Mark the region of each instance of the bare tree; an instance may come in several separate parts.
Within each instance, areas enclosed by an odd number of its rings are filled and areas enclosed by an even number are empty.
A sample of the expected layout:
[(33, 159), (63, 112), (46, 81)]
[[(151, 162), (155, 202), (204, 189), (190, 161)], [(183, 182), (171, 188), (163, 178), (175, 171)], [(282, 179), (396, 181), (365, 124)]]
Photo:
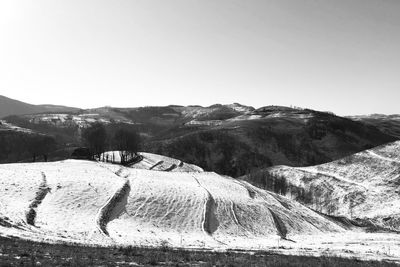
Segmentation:
[(86, 144), (89, 149), (92, 156), (97, 156), (99, 159), (101, 155), (105, 150), (107, 142), (107, 133), (105, 128), (102, 124), (98, 123), (97, 123), (84, 130), (82, 136), (85, 141)]
[(56, 143), (54, 138), (49, 136), (39, 135), (34, 137), (27, 140), (27, 146), (32, 156), (32, 161), (35, 162), (38, 156), (42, 155), (45, 162), (48, 158), (48, 154), (56, 148)]
[(116, 131), (114, 138), (114, 142), (115, 146), (119, 151), (121, 159), (121, 163), (123, 164), (135, 157), (140, 145), (140, 137), (138, 133), (132, 130), (124, 129), (122, 128)]

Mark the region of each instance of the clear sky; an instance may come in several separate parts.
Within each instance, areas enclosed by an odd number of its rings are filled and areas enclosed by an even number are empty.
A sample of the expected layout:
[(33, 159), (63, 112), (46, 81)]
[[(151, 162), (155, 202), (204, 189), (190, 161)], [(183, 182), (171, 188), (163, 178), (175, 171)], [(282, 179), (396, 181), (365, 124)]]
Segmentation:
[(237, 102), (258, 107), (268, 105), (292, 105), (332, 111), (341, 115), (379, 113), (400, 113), (400, 0), (106, 0), (0, 0), (0, 94), (33, 104), (53, 103), (87, 108), (107, 105), (125, 107), (178, 104), (184, 105), (195, 104), (205, 105)]

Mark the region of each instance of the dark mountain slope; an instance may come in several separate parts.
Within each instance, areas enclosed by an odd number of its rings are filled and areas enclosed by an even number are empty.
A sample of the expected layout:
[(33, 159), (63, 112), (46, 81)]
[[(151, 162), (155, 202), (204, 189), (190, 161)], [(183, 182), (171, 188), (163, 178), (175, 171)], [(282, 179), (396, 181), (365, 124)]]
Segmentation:
[(243, 175), (256, 168), (282, 164), (293, 166), (306, 166), (328, 162), (376, 146), (396, 140), (393, 136), (381, 132), (376, 127), (326, 113), (309, 110), (300, 110), (283, 107), (265, 107), (237, 117), (217, 122), (193, 125), (188, 123), (182, 126), (170, 129), (157, 136), (157, 140), (149, 141), (146, 148), (151, 151), (178, 158), (201, 166), (206, 169), (233, 176)]
[(292, 166), (306, 166), (328, 162), (372, 147), (396, 140), (396, 138), (379, 130), (374, 126), (332, 114), (305, 109), (299, 109), (277, 106), (268, 106), (258, 109), (236, 103), (228, 105), (217, 104), (208, 107), (194, 106), (178, 106), (126, 108), (103, 107), (94, 109), (76, 111), (70, 114), (60, 113), (49, 113), (13, 116), (4, 119), (15, 125), (41, 133), (55, 136), (61, 146), (68, 143), (70, 147), (81, 145), (81, 134), (83, 129), (95, 122), (104, 123), (111, 136), (119, 126), (124, 125), (139, 132), (143, 138), (143, 150), (166, 155), (199, 165), (205, 169), (236, 177), (247, 173), (254, 169), (281, 164)]
[(0, 95), (0, 118), (2, 118), (11, 115), (15, 115), (30, 114), (46, 112), (61, 112), (72, 111), (76, 111), (79, 109), (67, 107), (54, 105), (34, 105), (23, 102), (5, 97)]
[(400, 115), (398, 114), (391, 115), (375, 114), (371, 114), (373, 115), (357, 116), (350, 116), (349, 118), (353, 120), (358, 121), (372, 125), (376, 127), (382, 131), (383, 132), (396, 137), (396, 138), (400, 140)]

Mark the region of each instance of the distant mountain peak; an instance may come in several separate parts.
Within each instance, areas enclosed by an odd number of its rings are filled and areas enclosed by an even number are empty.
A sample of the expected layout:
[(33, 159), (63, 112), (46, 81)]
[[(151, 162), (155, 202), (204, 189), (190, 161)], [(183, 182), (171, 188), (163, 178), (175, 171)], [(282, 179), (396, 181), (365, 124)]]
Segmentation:
[(76, 111), (80, 109), (63, 106), (51, 105), (35, 105), (27, 103), (13, 99), (0, 95), (0, 118), (12, 115), (16, 115), (31, 114), (49, 112), (63, 112)]

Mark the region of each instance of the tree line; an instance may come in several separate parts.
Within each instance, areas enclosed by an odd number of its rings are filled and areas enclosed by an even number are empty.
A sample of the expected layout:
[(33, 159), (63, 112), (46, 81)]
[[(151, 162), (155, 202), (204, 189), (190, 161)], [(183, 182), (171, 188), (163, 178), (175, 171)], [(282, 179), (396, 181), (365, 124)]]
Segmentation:
[[(332, 188), (311, 184), (305, 187), (299, 187), (287, 181), (285, 176), (273, 172), (254, 169), (248, 175), (241, 177), (256, 186), (275, 193), (286, 196), (296, 201), (306, 205), (319, 212), (325, 213), (329, 215), (336, 215), (339, 204), (339, 200), (338, 197), (333, 198), (333, 190)], [(348, 204), (349, 208), (348, 208), (350, 217), (352, 217), (352, 213), (355, 206), (354, 199), (366, 199), (362, 192), (356, 192), (350, 196), (352, 197), (344, 197), (343, 202)]]
[(0, 132), (0, 162), (3, 163), (10, 162), (31, 161), (35, 162), (38, 160), (47, 161), (50, 153), (54, 152), (57, 148), (56, 140), (51, 136), (33, 133), (29, 133), (9, 131)]
[(274, 192), (278, 194), (285, 195), (289, 190), (289, 185), (286, 180), (287, 179), (283, 176), (274, 174), (267, 171), (257, 170), (256, 169), (251, 171), (248, 175), (244, 176), (243, 178), (249, 182), (257, 186), (266, 190)]
[(100, 159), (103, 153), (108, 150), (118, 150), (120, 154), (121, 162), (122, 164), (126, 163), (137, 156), (137, 152), (140, 148), (141, 140), (140, 135), (134, 130), (127, 127), (120, 126), (113, 134), (107, 131), (104, 125), (100, 123), (96, 123), (85, 129), (82, 133), (82, 137), (83, 141), (87, 148), (91, 159)]

